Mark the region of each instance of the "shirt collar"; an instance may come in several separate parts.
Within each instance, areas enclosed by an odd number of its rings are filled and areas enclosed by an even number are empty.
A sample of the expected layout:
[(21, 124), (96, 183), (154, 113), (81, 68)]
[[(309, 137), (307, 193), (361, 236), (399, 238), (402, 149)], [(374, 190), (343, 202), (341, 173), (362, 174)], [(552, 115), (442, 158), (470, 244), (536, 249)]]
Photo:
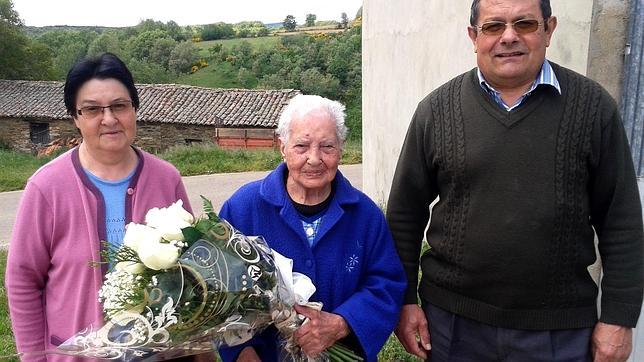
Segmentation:
[(506, 105), (501, 98), (500, 93), (491, 86), (485, 79), (479, 68), (477, 68), (477, 74), (481, 87), (492, 96), (497, 103), (508, 111), (513, 109), (520, 105), (530, 93), (540, 85), (550, 86), (556, 89), (561, 96), (561, 90), (560, 85), (551, 65), (548, 60), (544, 60), (540, 71), (535, 80), (531, 86), (514, 105)]

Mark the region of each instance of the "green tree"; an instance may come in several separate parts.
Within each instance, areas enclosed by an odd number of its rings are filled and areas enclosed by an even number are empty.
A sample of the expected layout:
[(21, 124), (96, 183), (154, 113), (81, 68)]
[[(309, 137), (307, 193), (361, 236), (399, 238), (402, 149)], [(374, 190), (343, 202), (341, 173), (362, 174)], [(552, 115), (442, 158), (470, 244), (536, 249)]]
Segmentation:
[(235, 31), (232, 25), (220, 22), (215, 24), (209, 24), (204, 26), (201, 31), (201, 37), (203, 41), (231, 38), (235, 36)]
[(170, 37), (176, 41), (182, 41), (191, 39), (191, 35), (188, 31), (188, 29), (184, 30), (175, 22), (171, 20), (166, 23), (165, 28), (166, 32)]
[(155, 21), (154, 19), (145, 19), (135, 26), (135, 27), (139, 33), (147, 32), (149, 31), (160, 30), (165, 31), (165, 28), (163, 22), (159, 21)]
[(224, 52), (223, 46), (221, 43), (217, 43), (212, 46), (213, 47), (208, 48), (208, 51), (210, 55), (211, 59), (221, 59), (222, 55), (223, 50)]
[(245, 27), (243, 28), (239, 28), (241, 29), (237, 30), (236, 35), (237, 38), (249, 38), (247, 37), (251, 36), (251, 32), (250, 28)]
[(199, 50), (193, 43), (188, 41), (184, 41), (177, 44), (171, 53), (169, 61), (169, 70), (178, 73), (186, 73), (190, 71), (192, 66), (199, 61)]
[(295, 17), (292, 15), (287, 15), (283, 22), (283, 27), (288, 31), (294, 31), (296, 27), (297, 24), (296, 23)]
[(311, 27), (315, 25), (316, 19), (316, 15), (314, 14), (307, 14), (306, 17), (305, 25), (308, 27)]
[(48, 48), (51, 53), (54, 77), (60, 80), (64, 79), (70, 68), (79, 60), (86, 56), (88, 47), (99, 35), (94, 31), (82, 31), (58, 29), (46, 32), (37, 37), (34, 41)]
[(254, 37), (265, 36), (269, 34), (269, 32), (265, 25), (261, 22), (257, 21), (243, 21), (245, 22), (240, 22), (234, 25), (233, 28), (237, 37), (239, 38)]
[(131, 57), (140, 60), (145, 60), (150, 57), (150, 53), (155, 43), (160, 39), (169, 38), (169, 37), (165, 31), (158, 29), (148, 30), (142, 32), (136, 36), (129, 38), (126, 43), (126, 47), (130, 56)]
[(283, 67), (282, 65), (284, 61), (281, 55), (277, 50), (273, 49), (268, 49), (266, 50), (258, 51), (255, 56), (253, 62), (251, 70), (256, 77), (261, 77), (267, 74), (272, 74), (276, 72)]
[(72, 66), (87, 55), (87, 49), (86, 44), (70, 42), (64, 44), (55, 51), (56, 55), (53, 59), (53, 64), (56, 78), (60, 80), (65, 79), (67, 73)]
[(174, 39), (170, 38), (161, 38), (157, 39), (150, 50), (149, 57), (149, 61), (153, 62), (160, 65), (166, 69), (169, 69), (169, 62), (172, 51), (176, 47), (177, 43)]
[(265, 25), (259, 28), (258, 28), (256, 37), (261, 37), (268, 36), (270, 33), (269, 29), (268, 29)]
[(300, 89), (306, 94), (314, 94), (323, 96), (329, 98), (338, 98), (340, 87), (340, 82), (330, 74), (323, 74), (316, 68), (309, 68), (301, 73), (300, 78)]
[[(0, 78), (5, 79), (19, 79), (26, 73), (23, 64), (24, 60), (27, 58), (28, 38), (23, 34), (18, 26), (12, 23), (9, 19), (5, 20), (4, 14), (0, 14), (0, 39), (0, 64)], [(0, 4), (7, 1), (5, 0), (0, 0)]]
[(87, 51), (87, 56), (95, 56), (107, 52), (113, 53), (121, 56), (122, 48), (123, 48), (116, 32), (114, 31), (107, 31), (102, 33), (89, 44)]
[(23, 32), (22, 28), (23, 24), (18, 14), (13, 8), (13, 4), (11, 0), (0, 0), (0, 79), (25, 79), (29, 80), (34, 79), (53, 79), (51, 57), (49, 50), (45, 47), (30, 40)]
[(176, 76), (158, 64), (150, 62), (134, 59), (128, 59), (126, 63), (131, 72), (136, 83), (174, 83)]
[(344, 12), (342, 12), (341, 16), (340, 27), (346, 29), (348, 26), (348, 22), (349, 22), (347, 14)]
[(262, 89), (287, 89), (294, 88), (293, 83), (289, 78), (282, 75), (275, 73), (277, 74), (273, 74), (265, 75), (259, 82), (258, 87)]
[(239, 67), (251, 68), (253, 60), (253, 46), (248, 41), (244, 40), (237, 44), (233, 45), (230, 50), (230, 55), (234, 56), (236, 66)]
[(21, 19), (20, 19), (19, 15), (13, 8), (13, 4), (11, 0), (0, 0), (0, 22), (11, 26), (18, 27), (24, 26)]
[(238, 72), (237, 79), (237, 80), (242, 87), (247, 88), (253, 88), (253, 87), (257, 82), (257, 80), (251, 71), (243, 67), (241, 67)]

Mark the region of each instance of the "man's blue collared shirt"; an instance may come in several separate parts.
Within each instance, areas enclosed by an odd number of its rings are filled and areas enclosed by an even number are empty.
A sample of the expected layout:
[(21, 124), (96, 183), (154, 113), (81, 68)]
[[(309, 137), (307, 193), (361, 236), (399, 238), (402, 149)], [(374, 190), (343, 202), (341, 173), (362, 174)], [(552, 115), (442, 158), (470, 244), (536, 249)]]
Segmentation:
[(524, 101), (531, 93), (535, 89), (540, 85), (553, 86), (561, 95), (561, 89), (559, 83), (549, 62), (545, 60), (537, 77), (530, 88), (512, 105), (508, 105), (502, 100), (500, 92), (496, 91), (484, 78), (479, 68), (477, 71), (478, 77), (482, 88), (491, 95), (495, 102), (506, 110), (510, 111), (521, 105)]

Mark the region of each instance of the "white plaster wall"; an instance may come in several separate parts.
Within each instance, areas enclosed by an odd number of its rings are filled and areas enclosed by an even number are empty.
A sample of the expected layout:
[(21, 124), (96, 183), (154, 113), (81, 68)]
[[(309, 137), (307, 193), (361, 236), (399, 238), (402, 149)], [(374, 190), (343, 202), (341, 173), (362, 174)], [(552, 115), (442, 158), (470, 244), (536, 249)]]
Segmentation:
[(592, 13), (593, 7), (593, 0), (551, 0), (551, 4), (553, 15), (557, 17), (558, 23), (550, 46), (547, 51), (547, 56), (550, 60), (574, 70), (582, 74), (587, 74), (587, 69), (588, 63)]
[[(386, 203), (398, 156), (409, 123), (417, 104), (425, 95), (451, 78), (476, 66), (475, 52), (467, 34), (471, 1), (467, 0), (444, 1), (426, 0), (363, 0), (363, 189), (373, 200), (382, 205)], [(555, 62), (586, 74), (593, 0), (551, 0), (554, 15), (558, 17), (559, 24), (554, 34), (547, 56)]]

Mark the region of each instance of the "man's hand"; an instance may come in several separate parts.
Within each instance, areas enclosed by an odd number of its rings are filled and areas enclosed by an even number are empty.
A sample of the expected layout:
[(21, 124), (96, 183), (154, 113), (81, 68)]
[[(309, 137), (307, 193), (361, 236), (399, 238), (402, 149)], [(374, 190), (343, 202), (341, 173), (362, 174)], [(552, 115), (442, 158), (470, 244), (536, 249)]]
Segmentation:
[(429, 350), (431, 350), (430, 337), (428, 327), (428, 322), (423, 311), (418, 304), (412, 304), (403, 305), (398, 325), (395, 331), (397, 337), (407, 352), (415, 355), (423, 359), (427, 359)]
[(295, 341), (302, 349), (305, 354), (310, 357), (315, 357), (325, 350), (333, 345), (336, 341), (347, 336), (351, 332), (344, 318), (339, 315), (322, 311), (307, 307), (295, 305), (295, 310), (300, 314), (309, 318), (309, 320), (296, 330), (294, 334)]
[(632, 328), (598, 322), (594, 329), (591, 340), (592, 345), (591, 349), (593, 356), (595, 362), (624, 362), (629, 356), (632, 349)]
[(236, 360), (236, 361), (253, 362), (261, 362), (261, 360), (257, 354), (254, 348), (250, 346), (243, 348), (242, 350), (238, 356)]

